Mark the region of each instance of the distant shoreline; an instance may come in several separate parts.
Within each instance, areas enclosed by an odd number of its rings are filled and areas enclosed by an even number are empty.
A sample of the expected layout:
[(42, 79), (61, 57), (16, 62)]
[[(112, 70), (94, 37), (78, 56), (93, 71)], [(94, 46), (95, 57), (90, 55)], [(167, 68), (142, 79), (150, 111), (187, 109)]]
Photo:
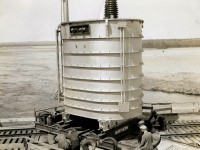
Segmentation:
[(200, 38), (194, 38), (192, 39), (163, 39), (147, 40), (143, 40), (143, 48), (154, 48), (161, 49), (174, 48), (189, 47), (200, 47)]
[[(143, 40), (143, 48), (154, 48), (161, 49), (172, 48), (189, 47), (200, 47), (200, 38), (196, 38), (192, 39), (147, 39)], [(0, 47), (12, 47), (29, 46), (56, 46), (56, 42), (54, 41), (29, 41), (27, 42), (10, 42), (0, 43)]]
[(0, 43), (0, 47), (13, 47), (28, 46), (56, 46), (56, 42), (54, 41), (28, 41), (26, 42), (10, 42)]

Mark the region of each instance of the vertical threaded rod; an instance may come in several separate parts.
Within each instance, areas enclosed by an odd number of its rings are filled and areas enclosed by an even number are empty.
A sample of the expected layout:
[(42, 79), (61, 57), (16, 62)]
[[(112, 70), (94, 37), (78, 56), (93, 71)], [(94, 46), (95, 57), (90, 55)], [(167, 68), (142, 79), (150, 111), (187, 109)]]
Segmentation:
[(106, 0), (105, 5), (105, 11), (104, 15), (105, 19), (116, 18), (118, 18), (118, 9), (117, 0)]

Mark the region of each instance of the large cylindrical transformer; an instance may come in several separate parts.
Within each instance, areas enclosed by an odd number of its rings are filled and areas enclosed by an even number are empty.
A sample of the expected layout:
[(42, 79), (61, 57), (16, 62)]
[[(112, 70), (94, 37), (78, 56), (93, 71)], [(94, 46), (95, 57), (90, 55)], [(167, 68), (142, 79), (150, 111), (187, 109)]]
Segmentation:
[(75, 115), (100, 120), (123, 120), (135, 117), (140, 116), (142, 112), (142, 97), (143, 95), (141, 87), (142, 67), (142, 32), (143, 20), (126, 19), (106, 19), (104, 20), (96, 20), (80, 21), (65, 23), (61, 24), (61, 32), (63, 44), (63, 51), (62, 55), (63, 59), (63, 75), (64, 99), (64, 104), (66, 107), (66, 112)]

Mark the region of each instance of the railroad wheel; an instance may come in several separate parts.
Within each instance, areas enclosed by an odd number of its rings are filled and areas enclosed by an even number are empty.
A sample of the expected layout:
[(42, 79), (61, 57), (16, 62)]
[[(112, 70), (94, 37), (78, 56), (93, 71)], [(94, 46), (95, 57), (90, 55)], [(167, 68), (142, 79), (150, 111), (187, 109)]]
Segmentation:
[(113, 143), (113, 150), (117, 150), (117, 140), (116, 142), (115, 138), (111, 137), (107, 137), (102, 140), (100, 141), (103, 142), (109, 142)]

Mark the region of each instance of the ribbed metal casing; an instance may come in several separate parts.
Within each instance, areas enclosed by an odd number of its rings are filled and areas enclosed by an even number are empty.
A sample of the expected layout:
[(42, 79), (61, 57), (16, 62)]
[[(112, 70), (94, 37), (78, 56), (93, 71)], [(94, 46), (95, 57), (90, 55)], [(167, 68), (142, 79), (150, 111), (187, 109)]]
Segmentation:
[[(141, 115), (142, 109), (142, 97), (143, 95), (141, 87), (142, 85), (141, 81), (142, 73), (142, 32), (143, 20), (124, 19), (114, 19), (112, 20), (94, 20), (73, 22), (62, 24), (61, 31), (63, 43), (63, 61), (64, 69), (63, 74), (64, 80), (63, 84), (64, 90), (64, 104), (66, 107), (66, 112), (76, 115), (101, 120), (121, 120), (135, 117)], [(70, 26), (74, 26), (85, 25), (89, 25), (90, 30), (90, 34), (82, 35), (70, 35)]]

